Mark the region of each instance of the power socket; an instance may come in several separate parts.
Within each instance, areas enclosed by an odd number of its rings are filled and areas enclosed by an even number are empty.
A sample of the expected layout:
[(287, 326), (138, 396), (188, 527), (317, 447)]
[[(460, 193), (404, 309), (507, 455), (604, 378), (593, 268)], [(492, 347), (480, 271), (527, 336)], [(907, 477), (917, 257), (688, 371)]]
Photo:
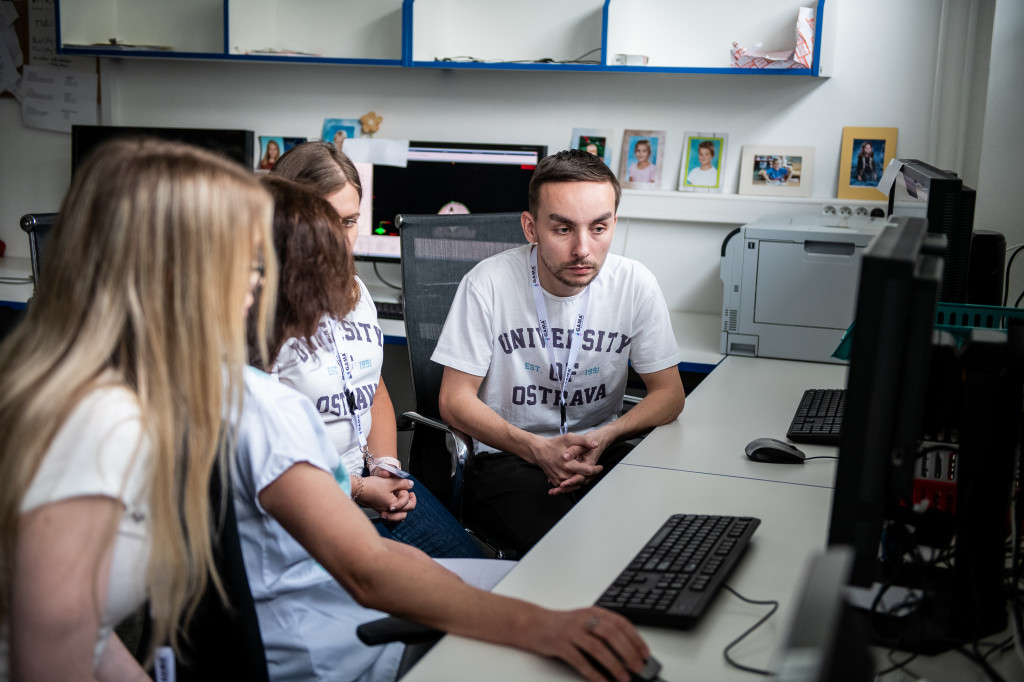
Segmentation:
[(839, 206), (839, 214), (842, 216), (849, 216), (853, 215), (853, 210), (848, 206)]
[(822, 210), (824, 215), (836, 215), (837, 211), (835, 207), (831, 205), (825, 205)]

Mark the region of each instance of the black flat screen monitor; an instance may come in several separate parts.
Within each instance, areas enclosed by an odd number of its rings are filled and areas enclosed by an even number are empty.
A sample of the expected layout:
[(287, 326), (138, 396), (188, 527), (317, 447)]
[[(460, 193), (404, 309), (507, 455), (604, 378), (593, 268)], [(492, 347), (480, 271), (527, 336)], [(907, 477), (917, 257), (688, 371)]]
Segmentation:
[(253, 131), (245, 130), (123, 126), (85, 125), (73, 125), (72, 130), (72, 176), (90, 152), (105, 141), (116, 138), (148, 136), (166, 140), (183, 142), (219, 153), (251, 170), (255, 167), (254, 145), (255, 135)]
[(937, 295), (943, 268), (944, 237), (928, 234), (926, 221), (919, 218), (893, 217), (862, 255), (846, 401), (828, 538), (829, 545), (850, 545), (855, 553), (850, 583), (867, 587), (876, 579), (877, 557), (884, 522), (895, 504), (910, 497), (917, 445), (922, 433)]
[(967, 303), (968, 273), (976, 196), (975, 190), (964, 185), (962, 180), (953, 172), (941, 170), (916, 159), (897, 159), (895, 163), (902, 164), (889, 194), (888, 214), (892, 215), (895, 201), (916, 201), (927, 202), (926, 214), (929, 232), (945, 235), (947, 240), (943, 279), (939, 300), (952, 303)]
[(408, 160), (406, 167), (378, 165), (372, 167), (372, 207), (369, 221), (362, 222), (354, 253), (358, 259), (369, 260), (397, 261), (400, 257), (398, 231), (393, 220), (397, 214), (484, 213), (519, 212), (528, 209), (528, 188), (530, 179), (537, 164), (548, 152), (545, 145), (411, 141), (409, 145)]

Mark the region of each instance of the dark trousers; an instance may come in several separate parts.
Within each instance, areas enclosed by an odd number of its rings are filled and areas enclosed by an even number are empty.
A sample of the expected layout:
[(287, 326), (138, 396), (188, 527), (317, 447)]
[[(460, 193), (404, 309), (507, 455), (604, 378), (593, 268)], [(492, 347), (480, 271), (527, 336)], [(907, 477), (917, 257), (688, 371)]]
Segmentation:
[(480, 454), (471, 460), (465, 474), (465, 489), (463, 495), (463, 519), (467, 525), (476, 529), (500, 545), (515, 549), (521, 557), (549, 530), (633, 448), (633, 443), (623, 441), (614, 443), (603, 452), (598, 462), (604, 469), (594, 480), (573, 493), (548, 495), (552, 487), (541, 468), (527, 462), (517, 455), (505, 452)]

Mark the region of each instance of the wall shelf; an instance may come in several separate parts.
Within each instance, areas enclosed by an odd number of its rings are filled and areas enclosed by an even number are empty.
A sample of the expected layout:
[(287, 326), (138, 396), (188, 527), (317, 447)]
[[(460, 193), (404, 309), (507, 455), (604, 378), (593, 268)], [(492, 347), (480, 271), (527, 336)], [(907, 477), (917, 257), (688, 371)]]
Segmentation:
[[(721, 4), (697, 0), (523, 0), (502, 3), (473, 0), (159, 0), (56, 0), (58, 46), (62, 54), (141, 58), (208, 59), (390, 66), (421, 68), (630, 73), (693, 73), (824, 77), (829, 75), (834, 34), (834, 9), (826, 10), (826, 0), (731, 0), (728, 21), (723, 21)], [(792, 46), (797, 9), (813, 5), (817, 17), (813, 68), (804, 69), (735, 69), (730, 66), (729, 49), (733, 41), (750, 48), (758, 41), (775, 50)], [(644, 66), (615, 65), (616, 54), (644, 54), (650, 61)]]

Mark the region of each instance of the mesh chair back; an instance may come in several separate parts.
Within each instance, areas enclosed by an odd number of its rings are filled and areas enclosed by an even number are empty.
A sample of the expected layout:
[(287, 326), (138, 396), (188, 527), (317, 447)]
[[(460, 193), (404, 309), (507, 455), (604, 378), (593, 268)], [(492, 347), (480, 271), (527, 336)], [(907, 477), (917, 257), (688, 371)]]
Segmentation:
[(20, 223), (21, 228), (28, 234), (30, 245), (30, 256), (34, 283), (38, 286), (45, 247), (49, 234), (58, 214), (54, 213), (39, 213), (35, 214), (27, 214), (22, 217)]
[(457, 289), (464, 275), (482, 260), (495, 254), (527, 243), (521, 226), (520, 213), (493, 213), (489, 214), (434, 215), (400, 215), (395, 218), (400, 233), (404, 315), (409, 356), (416, 402), (416, 411), (428, 417), (439, 418), (438, 399), (443, 367), (430, 360)]

